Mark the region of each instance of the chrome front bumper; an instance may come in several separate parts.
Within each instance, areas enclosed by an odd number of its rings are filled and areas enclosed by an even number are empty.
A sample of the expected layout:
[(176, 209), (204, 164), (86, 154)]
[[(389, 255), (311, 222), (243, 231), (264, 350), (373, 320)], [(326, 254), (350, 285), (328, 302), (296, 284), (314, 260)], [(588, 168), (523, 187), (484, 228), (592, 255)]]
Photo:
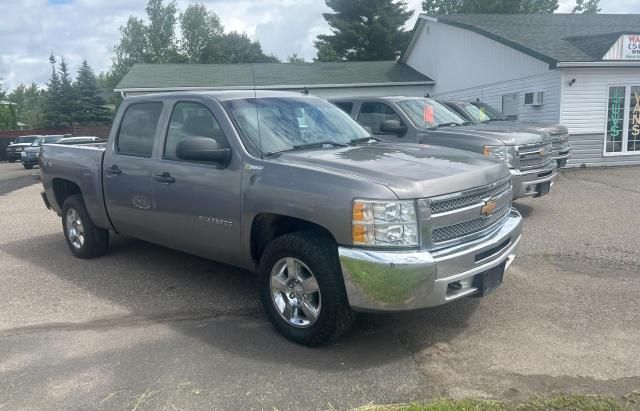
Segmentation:
[(542, 195), (539, 191), (539, 184), (549, 182), (550, 182), (552, 186), (556, 176), (557, 165), (555, 161), (552, 161), (545, 167), (539, 169), (522, 171), (511, 169), (513, 194), (513, 200), (524, 197), (537, 197)]
[(382, 251), (366, 249), (339, 247), (339, 256), (349, 303), (355, 311), (401, 311), (418, 309), (441, 305), (466, 296), (476, 294), (479, 290), (473, 283), (474, 277), (502, 264), (507, 268), (515, 257), (515, 253), (521, 237), (522, 216), (513, 208), (505, 223), (496, 231), (484, 237), (463, 244), (432, 252), (423, 250), (403, 251)]
[(572, 147), (569, 143), (568, 145), (558, 148), (553, 147), (552, 159), (556, 161), (558, 168), (564, 167), (566, 165), (567, 161), (571, 156)]

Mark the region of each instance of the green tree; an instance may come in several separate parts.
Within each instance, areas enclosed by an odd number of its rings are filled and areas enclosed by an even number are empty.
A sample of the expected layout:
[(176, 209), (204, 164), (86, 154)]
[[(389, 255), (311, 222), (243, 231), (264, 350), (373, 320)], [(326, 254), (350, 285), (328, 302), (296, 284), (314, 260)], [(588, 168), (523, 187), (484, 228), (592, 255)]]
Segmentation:
[(73, 115), (76, 111), (78, 107), (78, 97), (74, 88), (69, 68), (63, 56), (61, 57), (58, 67), (60, 86), (60, 92), (59, 96), (60, 110), (67, 125), (71, 124), (73, 119)]
[(305, 63), (305, 59), (303, 57), (299, 57), (296, 52), (293, 54), (287, 57), (287, 62), (290, 63), (294, 64)]
[(558, 0), (424, 0), (422, 4), (423, 10), (427, 13), (432, 15), (456, 13), (461, 14), (523, 14), (552, 13), (559, 7)]
[(28, 85), (20, 84), (6, 97), (9, 101), (16, 103), (17, 121), (32, 127), (36, 127), (42, 124), (43, 109), (45, 94), (38, 86), (35, 82)]
[(45, 107), (43, 121), (45, 126), (55, 128), (61, 128), (70, 124), (70, 119), (65, 117), (62, 111), (62, 100), (61, 83), (56, 66), (57, 61), (52, 52), (49, 58), (52, 70), (51, 76), (47, 84), (47, 88), (44, 107)]
[(339, 61), (337, 54), (335, 50), (331, 44), (320, 42), (316, 42), (317, 54), (313, 61), (318, 62), (332, 62)]
[(403, 47), (407, 39), (407, 35), (403, 28), (408, 19), (413, 15), (413, 11), (409, 10), (406, 1), (402, 0), (326, 0), (327, 6), (331, 8), (334, 12), (322, 14), (332, 29), (332, 35), (320, 35), (315, 43), (316, 49), (326, 51), (330, 45), (336, 53), (338, 60), (392, 60)]
[(180, 22), (182, 39), (181, 44), (181, 51), (188, 62), (193, 63), (204, 63), (219, 58), (224, 30), (219, 18), (215, 13), (208, 11), (204, 5), (200, 4), (191, 4), (180, 16)]
[(576, 4), (571, 13), (594, 14), (598, 13), (602, 10), (599, 7), (600, 0), (576, 0)]
[(175, 27), (177, 19), (176, 15), (177, 11), (175, 1), (171, 1), (164, 5), (163, 0), (149, 0), (146, 7), (146, 11), (150, 22), (147, 26), (147, 34), (148, 52), (153, 63), (163, 63), (170, 62), (177, 56), (175, 37)]
[(83, 124), (96, 124), (107, 123), (112, 119), (109, 110), (105, 107), (106, 103), (101, 94), (97, 79), (92, 69), (85, 59), (78, 71), (77, 77), (74, 86), (78, 100), (77, 106), (73, 116), (74, 121)]
[(222, 54), (218, 61), (206, 61), (209, 63), (229, 63), (233, 64), (240, 63), (279, 63), (278, 58), (272, 55), (265, 55), (259, 42), (251, 40), (246, 33), (240, 33), (233, 31), (223, 36), (222, 49)]

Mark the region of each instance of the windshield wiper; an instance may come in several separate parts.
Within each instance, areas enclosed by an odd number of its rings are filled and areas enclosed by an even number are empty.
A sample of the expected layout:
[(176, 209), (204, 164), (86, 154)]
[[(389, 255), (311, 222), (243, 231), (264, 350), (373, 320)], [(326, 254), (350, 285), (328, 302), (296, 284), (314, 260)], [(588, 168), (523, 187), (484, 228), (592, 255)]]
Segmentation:
[(316, 148), (322, 148), (325, 146), (343, 147), (347, 147), (347, 144), (342, 143), (333, 141), (326, 140), (328, 141), (323, 141), (311, 143), (300, 145), (295, 145), (294, 144), (293, 149), (297, 150), (301, 149)]
[(440, 127), (452, 127), (457, 126), (464, 125), (464, 123), (448, 122), (450, 123), (441, 123), (437, 125), (438, 129)]

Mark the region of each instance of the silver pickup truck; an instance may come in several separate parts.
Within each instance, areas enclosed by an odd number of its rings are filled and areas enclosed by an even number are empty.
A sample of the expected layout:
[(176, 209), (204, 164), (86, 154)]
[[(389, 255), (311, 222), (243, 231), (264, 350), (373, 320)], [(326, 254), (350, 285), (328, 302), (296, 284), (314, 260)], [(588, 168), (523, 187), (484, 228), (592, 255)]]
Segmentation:
[(552, 159), (551, 138), (545, 134), (508, 130), (497, 130), (485, 125), (478, 125), (466, 121), (453, 111), (433, 99), (416, 97), (361, 97), (359, 98), (339, 98), (330, 100), (371, 130), (375, 136), (387, 141), (428, 144), (466, 150), (479, 153), (505, 162), (510, 169), (513, 185), (513, 199), (525, 197), (538, 197), (548, 194), (555, 179), (557, 166)]
[(324, 100), (294, 93), (228, 91), (224, 92), (156, 94), (126, 98), (120, 106), (107, 144), (77, 146), (45, 145), (41, 157), (43, 201), (61, 217), (64, 234), (71, 252), (81, 258), (96, 258), (107, 251), (110, 232), (127, 235), (257, 272), (264, 310), (277, 330), (289, 339), (313, 347), (339, 335), (349, 327), (357, 311), (404, 311), (439, 305), (470, 295), (487, 295), (501, 284), (504, 271), (512, 263), (521, 235), (521, 216), (511, 206), (511, 177), (504, 163), (474, 153), (438, 147), (390, 144), (375, 138), (343, 112)]
[(533, 122), (515, 121), (510, 120), (496, 109), (485, 103), (478, 101), (471, 102), (449, 101), (440, 102), (453, 110), (467, 120), (475, 124), (484, 125), (486, 129), (502, 132), (517, 131), (536, 133), (543, 135), (548, 134), (552, 140), (552, 147), (553, 151), (552, 158), (557, 162), (558, 168), (565, 167), (567, 162), (571, 155), (572, 148), (569, 142), (569, 132), (566, 126), (559, 124), (549, 124)]

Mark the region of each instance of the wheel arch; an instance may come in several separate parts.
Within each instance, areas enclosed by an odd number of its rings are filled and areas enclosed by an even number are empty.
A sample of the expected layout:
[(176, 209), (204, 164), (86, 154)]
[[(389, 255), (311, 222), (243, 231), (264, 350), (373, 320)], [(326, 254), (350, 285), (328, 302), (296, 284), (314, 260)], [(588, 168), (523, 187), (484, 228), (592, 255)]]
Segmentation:
[(253, 263), (257, 265), (264, 250), (268, 243), (276, 238), (289, 233), (304, 231), (317, 233), (329, 239), (333, 242), (337, 244), (336, 238), (328, 229), (316, 223), (303, 219), (286, 215), (270, 213), (261, 213), (254, 217), (251, 225), (250, 238), (250, 253)]

